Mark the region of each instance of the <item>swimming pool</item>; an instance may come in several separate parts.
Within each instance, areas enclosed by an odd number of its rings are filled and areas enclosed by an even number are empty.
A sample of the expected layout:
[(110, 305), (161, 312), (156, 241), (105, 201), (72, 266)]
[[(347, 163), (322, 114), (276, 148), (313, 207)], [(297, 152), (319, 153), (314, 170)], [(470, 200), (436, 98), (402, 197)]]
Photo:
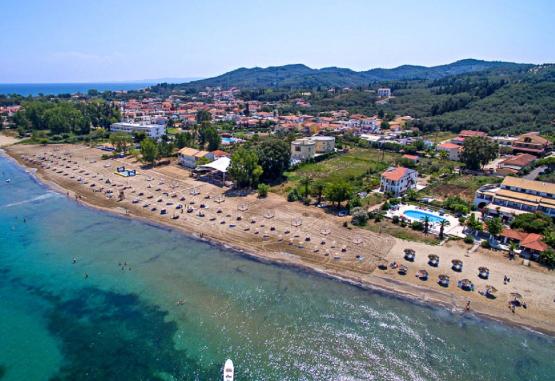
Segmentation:
[(222, 137), (222, 143), (225, 144), (232, 144), (236, 143), (240, 141), (241, 140), (236, 138), (230, 137)]
[(403, 211), (403, 215), (409, 218), (417, 220), (424, 221), (426, 217), (428, 217), (430, 222), (433, 223), (439, 223), (444, 220), (446, 220), (446, 219), (437, 215), (422, 211), (418, 210), (408, 210), (404, 212)]

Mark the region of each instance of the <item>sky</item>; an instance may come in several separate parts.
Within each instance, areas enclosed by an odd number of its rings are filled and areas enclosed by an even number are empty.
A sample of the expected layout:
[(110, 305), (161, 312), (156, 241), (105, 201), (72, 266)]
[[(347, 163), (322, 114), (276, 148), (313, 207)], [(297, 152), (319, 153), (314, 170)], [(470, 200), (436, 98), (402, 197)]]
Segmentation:
[(241, 67), (262, 67), (301, 63), (316, 68), (335, 66), (363, 70), (379, 67), (390, 68), (405, 64), (432, 66), (467, 58), (534, 63), (555, 63), (555, 0), (466, 0), (462, 1), (404, 0), (336, 0), (259, 0), (210, 1), (168, 0), (17, 0), (0, 0), (0, 83), (69, 82), (94, 82), (173, 78), (210, 77)]

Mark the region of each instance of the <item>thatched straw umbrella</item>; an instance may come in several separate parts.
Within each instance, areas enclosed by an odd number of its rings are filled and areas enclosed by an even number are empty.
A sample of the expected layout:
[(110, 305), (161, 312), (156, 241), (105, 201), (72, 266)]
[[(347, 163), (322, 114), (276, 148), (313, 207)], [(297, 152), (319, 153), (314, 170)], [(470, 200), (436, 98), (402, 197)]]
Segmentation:
[(487, 285), (486, 288), (485, 293), (486, 297), (491, 298), (496, 298), (496, 294), (498, 290), (493, 286), (491, 285)]
[(400, 265), (398, 271), (399, 274), (402, 275), (406, 275), (408, 271), (408, 270), (407, 266), (404, 265)]
[(330, 231), (329, 227), (325, 227), (321, 229), (320, 233), (325, 236), (329, 235), (331, 233), (331, 229)]
[(404, 258), (409, 261), (414, 261), (415, 257), (415, 250), (408, 248), (404, 250)]
[(430, 266), (437, 267), (439, 264), (439, 256), (434, 254), (429, 254), (431, 255), (428, 255), (429, 260), (428, 263)]
[(445, 287), (447, 287), (449, 286), (450, 278), (448, 275), (442, 274), (438, 276), (439, 280), (438, 282), (441, 286)]
[(388, 262), (384, 259), (380, 259), (377, 266), (381, 270), (387, 270), (388, 266)]
[(453, 260), (452, 261), (452, 268), (454, 271), (461, 272), (463, 267), (463, 263), (461, 260), (455, 259)]
[(353, 241), (354, 244), (359, 245), (363, 242), (363, 239), (359, 236), (355, 236), (357, 237), (354, 237), (352, 241)]
[(243, 212), (247, 210), (248, 210), (248, 204), (244, 203), (242, 203), (238, 205), (238, 210)]
[(462, 279), (462, 280), (458, 282), (458, 286), (462, 289), (466, 291), (472, 291), (474, 290), (474, 286), (472, 282), (468, 279)]
[(263, 215), (264, 215), (265, 218), (269, 219), (273, 218), (275, 214), (274, 213), (272, 210), (266, 210)]
[(422, 269), (418, 271), (416, 275), (419, 279), (423, 280), (427, 280), (429, 275), (427, 271), (423, 269)]
[(486, 267), (479, 267), (479, 271), (478, 276), (483, 279), (488, 279), (489, 277), (490, 272), (488, 268)]
[(523, 301), (523, 299), (522, 295), (516, 292), (513, 292), (509, 294), (512, 299), (511, 303), (514, 305), (521, 305)]

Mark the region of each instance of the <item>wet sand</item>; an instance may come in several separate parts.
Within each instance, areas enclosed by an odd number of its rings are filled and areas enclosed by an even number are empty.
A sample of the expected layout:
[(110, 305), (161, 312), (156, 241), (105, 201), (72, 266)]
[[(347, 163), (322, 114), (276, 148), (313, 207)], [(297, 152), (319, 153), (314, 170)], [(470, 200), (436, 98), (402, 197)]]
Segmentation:
[[(358, 286), (382, 290), (423, 303), (436, 303), (461, 313), (473, 313), (555, 335), (555, 274), (538, 266), (524, 267), (521, 258), (511, 262), (500, 253), (481, 251), (467, 255), (468, 246), (460, 242), (449, 242), (442, 247), (404, 241), (356, 228), (349, 229), (341, 225), (350, 218), (339, 218), (316, 208), (288, 202), (278, 195), (270, 194), (266, 199), (258, 199), (256, 195), (234, 196), (227, 189), (193, 179), (189, 171), (174, 164), (144, 170), (135, 159), (100, 160), (103, 151), (78, 145), (34, 146), (18, 145), (7, 148), (8, 153), (24, 166), (37, 169), (36, 174), (44, 182), (81, 203), (108, 211), (179, 229), (188, 234), (235, 249), (244, 255), (266, 262), (292, 266), (335, 278)], [(508, 307), (511, 292), (519, 292), (527, 304), (527, 309), (520, 307), (513, 313)], [(408, 266), (407, 275), (399, 275), (397, 269), (380, 270), (376, 267), (380, 262), (394, 262)], [(138, 170), (136, 177), (123, 177), (114, 173), (119, 166)], [(471, 279), (476, 291), (464, 291), (457, 287), (457, 281), (465, 278)], [(485, 289), (486, 285), (493, 285), (498, 290), (496, 299), (489, 299), (479, 293)], [(428, 253), (440, 255), (440, 264), (436, 269), (427, 264)], [(416, 249), (416, 260), (408, 263), (403, 257), (404, 248)], [(437, 285), (438, 274), (447, 274), (452, 279), (448, 288)], [(484, 281), (477, 276), (479, 266), (487, 266), (491, 272), (490, 278)], [(462, 272), (458, 273), (451, 269), (451, 259), (461, 259), (464, 264)], [(428, 270), (429, 279), (424, 281), (414, 276), (419, 269)], [(503, 275), (509, 275), (511, 282), (504, 285)], [(467, 301), (471, 302), (469, 312), (465, 312)]]

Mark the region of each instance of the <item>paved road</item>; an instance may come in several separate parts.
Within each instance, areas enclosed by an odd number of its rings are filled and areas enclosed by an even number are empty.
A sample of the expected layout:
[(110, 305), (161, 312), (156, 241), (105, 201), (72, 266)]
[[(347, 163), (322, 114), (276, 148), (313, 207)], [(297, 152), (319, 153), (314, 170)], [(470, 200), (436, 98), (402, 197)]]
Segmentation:
[(546, 166), (541, 166), (536, 168), (528, 174), (522, 177), (525, 179), (531, 180), (535, 180), (539, 175), (542, 172), (546, 169)]

